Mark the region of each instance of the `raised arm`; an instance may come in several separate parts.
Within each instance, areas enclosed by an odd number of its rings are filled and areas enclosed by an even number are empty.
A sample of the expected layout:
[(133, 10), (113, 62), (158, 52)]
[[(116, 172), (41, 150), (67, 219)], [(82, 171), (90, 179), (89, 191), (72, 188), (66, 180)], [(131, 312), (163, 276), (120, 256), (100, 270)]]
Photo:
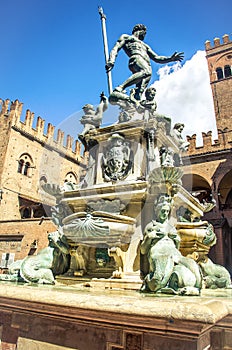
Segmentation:
[(109, 72), (114, 66), (115, 61), (118, 53), (120, 49), (124, 46), (125, 42), (125, 40), (127, 37), (126, 33), (125, 35), (124, 33), (117, 41), (115, 45), (111, 51), (110, 53), (108, 62), (106, 64), (105, 69), (106, 67), (106, 72)]
[(96, 116), (100, 119), (102, 119), (102, 117), (103, 113), (107, 110), (108, 106), (108, 99), (104, 94), (104, 92), (102, 92), (100, 96), (100, 103), (96, 109), (95, 116)]

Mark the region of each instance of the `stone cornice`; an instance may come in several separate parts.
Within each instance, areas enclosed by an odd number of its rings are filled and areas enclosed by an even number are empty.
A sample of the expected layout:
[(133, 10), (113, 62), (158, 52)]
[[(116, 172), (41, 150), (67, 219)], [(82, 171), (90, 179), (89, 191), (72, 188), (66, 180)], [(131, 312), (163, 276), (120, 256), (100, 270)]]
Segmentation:
[[(157, 328), (158, 324), (154, 324), (154, 318), (160, 320), (159, 323), (160, 328), (166, 327), (175, 328), (175, 320), (184, 321), (191, 321), (202, 323), (202, 327), (208, 324), (212, 324), (232, 313), (232, 290), (202, 290), (202, 295), (195, 297), (170, 296), (149, 294), (144, 295), (137, 292), (131, 291), (104, 290), (84, 287), (82, 284), (77, 284), (73, 287), (60, 285), (52, 286), (31, 286), (0, 283), (0, 308), (6, 308), (14, 310), (46, 315), (52, 317), (60, 317), (68, 319), (84, 319), (88, 321), (122, 325), (123, 323), (142, 327), (146, 324), (148, 326)], [(195, 332), (193, 328), (191, 332)]]

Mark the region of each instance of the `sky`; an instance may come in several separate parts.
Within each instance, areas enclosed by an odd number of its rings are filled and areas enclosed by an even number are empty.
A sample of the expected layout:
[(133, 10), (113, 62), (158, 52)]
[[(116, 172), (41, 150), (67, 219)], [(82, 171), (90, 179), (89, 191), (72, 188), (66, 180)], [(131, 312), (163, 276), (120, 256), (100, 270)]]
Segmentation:
[[(221, 0), (220, 4), (215, 0), (194, 1), (180, 0), (173, 1), (169, 0), (163, 1), (147, 0), (143, 2), (139, 0), (84, 0), (0, 0), (2, 16), (0, 22), (1, 44), (0, 65), (1, 69), (0, 82), (0, 98), (13, 100), (17, 99), (24, 104), (23, 114), (28, 109), (52, 124), (75, 136), (81, 128), (80, 119), (83, 105), (87, 103), (98, 105), (101, 91), (108, 95), (100, 16), (98, 12), (98, 6), (102, 6), (107, 17), (106, 25), (109, 49), (111, 49), (120, 35), (124, 33), (130, 33), (135, 24), (142, 23), (147, 26), (147, 34), (145, 41), (157, 54), (168, 56), (177, 51), (184, 51), (184, 59), (181, 65), (173, 63), (166, 65), (152, 63), (153, 73), (151, 83), (157, 87), (157, 96), (158, 112), (170, 116), (173, 122), (184, 122), (186, 135), (199, 134), (213, 130), (213, 136), (216, 137), (213, 105), (204, 50), (204, 44), (207, 39), (213, 42), (214, 38), (229, 34), (231, 39), (231, 15), (232, 5), (231, 0)], [(113, 86), (117, 86), (130, 75), (127, 65), (128, 61), (124, 52), (120, 52), (112, 72)], [(116, 121), (114, 113), (109, 109), (103, 123), (108, 124)]]

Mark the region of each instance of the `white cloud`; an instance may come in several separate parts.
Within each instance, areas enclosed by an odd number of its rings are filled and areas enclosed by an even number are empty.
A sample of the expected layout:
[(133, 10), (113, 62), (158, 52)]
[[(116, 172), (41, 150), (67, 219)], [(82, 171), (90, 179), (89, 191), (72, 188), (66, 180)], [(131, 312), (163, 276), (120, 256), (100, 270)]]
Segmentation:
[(205, 56), (205, 51), (199, 51), (181, 67), (181, 66), (178, 62), (172, 66), (164, 66), (160, 68), (158, 72), (159, 78), (154, 84), (157, 90), (156, 99), (158, 107), (157, 108), (157, 112), (171, 117), (172, 123), (181, 122), (185, 124), (183, 135), (190, 135), (197, 134), (197, 145), (202, 142), (201, 133), (211, 131), (213, 132), (213, 139), (217, 138), (216, 126), (212, 95), (209, 78), (207, 63)]

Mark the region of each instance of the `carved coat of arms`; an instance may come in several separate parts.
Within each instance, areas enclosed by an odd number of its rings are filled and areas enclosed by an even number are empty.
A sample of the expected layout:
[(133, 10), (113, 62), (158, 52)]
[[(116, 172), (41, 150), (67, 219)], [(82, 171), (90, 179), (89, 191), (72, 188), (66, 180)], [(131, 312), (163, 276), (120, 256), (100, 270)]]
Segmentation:
[(126, 178), (130, 171), (132, 166), (131, 156), (131, 150), (127, 141), (125, 141), (124, 137), (120, 135), (115, 133), (110, 138), (107, 144), (103, 153), (102, 164), (103, 176), (106, 181), (113, 181), (122, 180)]

